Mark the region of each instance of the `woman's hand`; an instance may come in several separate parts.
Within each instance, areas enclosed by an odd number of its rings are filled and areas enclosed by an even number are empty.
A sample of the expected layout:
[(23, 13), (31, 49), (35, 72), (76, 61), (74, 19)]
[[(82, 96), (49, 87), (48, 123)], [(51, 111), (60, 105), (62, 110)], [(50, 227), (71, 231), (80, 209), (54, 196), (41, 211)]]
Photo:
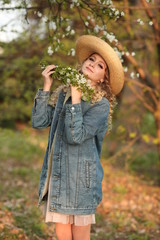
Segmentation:
[(77, 89), (77, 87), (70, 85), (71, 89), (72, 104), (76, 104), (81, 102), (82, 91), (81, 93), (81, 91)]
[(57, 67), (54, 65), (48, 65), (44, 70), (42, 73), (43, 78), (44, 80), (44, 84), (43, 91), (49, 91), (51, 87), (53, 80), (51, 76), (50, 75), (55, 71), (53, 70)]

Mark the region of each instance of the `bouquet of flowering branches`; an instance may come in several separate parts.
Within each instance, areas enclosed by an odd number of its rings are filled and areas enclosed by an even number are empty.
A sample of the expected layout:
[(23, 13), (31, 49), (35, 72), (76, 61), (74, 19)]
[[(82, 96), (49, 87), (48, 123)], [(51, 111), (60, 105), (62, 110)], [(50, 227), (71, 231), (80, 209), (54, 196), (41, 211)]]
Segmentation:
[[(90, 101), (91, 100), (94, 93), (94, 89), (90, 86), (89, 81), (87, 81), (85, 76), (77, 71), (76, 69), (69, 67), (56, 66), (54, 73), (52, 73), (51, 77), (60, 81), (65, 85), (68, 86), (71, 84), (74, 86), (78, 87), (76, 88), (82, 91), (82, 99), (86, 101)], [(48, 65), (47, 63), (43, 61), (43, 63), (41, 60), (40, 64), (42, 69), (43, 69)]]

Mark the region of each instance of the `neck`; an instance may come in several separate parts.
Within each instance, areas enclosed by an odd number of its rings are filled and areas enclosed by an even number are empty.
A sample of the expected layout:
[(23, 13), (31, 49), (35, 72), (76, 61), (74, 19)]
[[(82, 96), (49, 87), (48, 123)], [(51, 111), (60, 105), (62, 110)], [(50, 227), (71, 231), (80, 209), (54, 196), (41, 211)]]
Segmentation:
[(97, 83), (92, 81), (89, 79), (87, 79), (87, 82), (91, 85), (89, 86), (94, 87), (98, 86), (98, 84)]

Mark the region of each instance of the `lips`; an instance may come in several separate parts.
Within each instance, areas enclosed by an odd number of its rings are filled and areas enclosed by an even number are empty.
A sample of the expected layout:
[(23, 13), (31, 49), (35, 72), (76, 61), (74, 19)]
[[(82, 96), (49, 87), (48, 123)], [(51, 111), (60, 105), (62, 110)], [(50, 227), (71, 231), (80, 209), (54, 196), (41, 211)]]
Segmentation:
[(93, 73), (93, 71), (88, 67), (86, 67), (86, 69)]

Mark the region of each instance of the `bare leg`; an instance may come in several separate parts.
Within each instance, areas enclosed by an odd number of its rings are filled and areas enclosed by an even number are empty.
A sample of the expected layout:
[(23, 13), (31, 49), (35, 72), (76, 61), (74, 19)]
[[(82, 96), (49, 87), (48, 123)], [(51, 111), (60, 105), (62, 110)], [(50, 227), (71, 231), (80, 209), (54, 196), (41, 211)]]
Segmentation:
[(68, 224), (56, 223), (56, 231), (57, 239), (60, 240), (72, 240), (71, 224)]
[(89, 224), (86, 226), (76, 226), (72, 224), (71, 226), (72, 232), (73, 240), (83, 240), (81, 239), (86, 240), (90, 240), (90, 234), (91, 224)]

